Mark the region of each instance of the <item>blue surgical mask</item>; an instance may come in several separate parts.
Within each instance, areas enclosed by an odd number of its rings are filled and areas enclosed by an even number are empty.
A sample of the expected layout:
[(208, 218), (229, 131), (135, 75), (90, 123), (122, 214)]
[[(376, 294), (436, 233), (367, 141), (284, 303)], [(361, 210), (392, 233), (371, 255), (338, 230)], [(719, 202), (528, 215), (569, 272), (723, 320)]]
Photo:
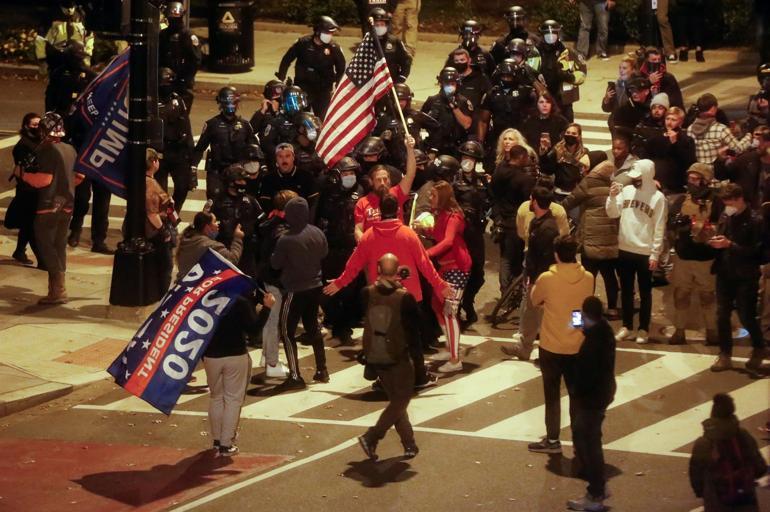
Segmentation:
[(449, 96), (453, 95), (456, 91), (456, 86), (452, 85), (444, 85), (442, 89), (445, 95)]
[(354, 175), (347, 175), (341, 177), (341, 184), (343, 188), (348, 189), (352, 188), (356, 183), (358, 178)]

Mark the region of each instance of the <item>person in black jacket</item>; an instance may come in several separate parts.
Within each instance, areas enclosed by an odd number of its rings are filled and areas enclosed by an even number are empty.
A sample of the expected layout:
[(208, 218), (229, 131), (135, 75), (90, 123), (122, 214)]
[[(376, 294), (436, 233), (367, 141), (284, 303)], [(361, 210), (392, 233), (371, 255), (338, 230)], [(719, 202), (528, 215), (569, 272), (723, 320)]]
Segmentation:
[(720, 353), (711, 371), (724, 371), (732, 368), (731, 358), (733, 342), (732, 338), (731, 317), (733, 309), (737, 310), (741, 322), (748, 332), (751, 339), (753, 350), (750, 358), (746, 363), (746, 369), (753, 373), (762, 365), (765, 349), (757, 318), (758, 285), (763, 242), (763, 231), (762, 220), (746, 203), (742, 189), (739, 185), (731, 183), (723, 189), (722, 200), (725, 206), (717, 227), (717, 234), (709, 240), (709, 245), (718, 250), (713, 269), (716, 274), (717, 314), (717, 327), (720, 345)]
[(770, 201), (770, 190), (762, 177), (767, 175), (770, 167), (770, 130), (761, 126), (754, 130), (754, 140), (753, 147), (736, 158), (729, 157), (722, 155), (713, 162), (716, 179), (721, 180), (728, 179), (742, 187), (746, 201), (754, 209), (758, 208), (762, 202)]
[(644, 151), (645, 158), (652, 160), (655, 165), (655, 178), (660, 185), (663, 192), (667, 197), (671, 194), (679, 194), (684, 191), (687, 179), (687, 170), (695, 161), (695, 142), (682, 128), (685, 114), (683, 110), (678, 107), (670, 107), (665, 118), (665, 132), (647, 140)]
[(629, 80), (626, 87), (628, 94), (628, 98), (626, 102), (618, 107), (608, 118), (608, 124), (612, 133), (619, 131), (630, 137), (635, 127), (644, 117), (650, 110), (650, 83), (648, 79), (637, 75)]
[[(247, 349), (246, 334), (255, 328), (258, 322), (254, 302), (244, 296), (238, 296), (229, 312), (221, 319), (203, 356), (203, 361), (210, 393), (209, 422), (213, 439), (213, 446), (220, 456), (231, 456), (238, 453), (238, 447), (234, 444), (241, 408), (243, 403), (251, 369), (251, 360)], [(269, 307), (274, 306), (275, 300), (271, 294), (267, 293), (260, 299), (264, 306)]]
[(585, 505), (602, 501), (606, 494), (602, 442), (602, 425), (607, 408), (613, 401), (616, 389), (615, 374), (615, 355), (616, 345), (613, 329), (604, 318), (602, 301), (594, 296), (589, 296), (584, 301), (582, 307), (583, 331), (585, 338), (576, 357), (573, 377), (568, 390), (571, 403), (573, 407), (572, 432), (578, 474), (588, 482), (587, 492), (585, 496), (567, 503), (572, 510), (601, 510), (598, 508), (578, 508), (574, 506), (581, 503)]
[(35, 151), (41, 140), (38, 127), (40, 120), (40, 115), (30, 112), (25, 115), (22, 121), (19, 140), (12, 150), (14, 165), (13, 176), (16, 180), (15, 196), (6, 213), (5, 226), (10, 229), (19, 228), (16, 248), (12, 255), (13, 259), (25, 265), (32, 265), (33, 261), (29, 259), (26, 253), (26, 247), (28, 243), (36, 257), (38, 268), (44, 269), (35, 241), (34, 232), (35, 209), (37, 204), (37, 193), (35, 188), (25, 183), (22, 177), (24, 173), (34, 173), (37, 169)]

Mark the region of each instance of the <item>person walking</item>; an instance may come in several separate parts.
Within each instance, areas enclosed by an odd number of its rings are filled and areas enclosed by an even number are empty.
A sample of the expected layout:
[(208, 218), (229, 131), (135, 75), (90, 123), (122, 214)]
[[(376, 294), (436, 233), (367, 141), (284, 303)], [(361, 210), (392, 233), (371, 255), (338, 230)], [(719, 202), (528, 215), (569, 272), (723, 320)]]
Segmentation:
[(363, 352), (367, 366), (373, 369), (390, 401), (374, 426), (369, 429), (357, 439), (367, 457), (377, 460), (376, 448), (379, 441), (384, 437), (391, 426), (395, 426), (401, 440), (406, 458), (414, 458), (419, 451), (415, 442), (413, 429), (408, 416), (407, 409), (413, 393), (414, 381), (414, 371), (409, 354), (409, 346), (419, 346), (419, 341), (416, 337), (419, 312), (416, 300), (400, 283), (398, 276), (399, 270), (399, 260), (394, 254), (386, 253), (377, 260), (378, 279), (363, 289), (362, 298), (366, 312), (364, 317)]

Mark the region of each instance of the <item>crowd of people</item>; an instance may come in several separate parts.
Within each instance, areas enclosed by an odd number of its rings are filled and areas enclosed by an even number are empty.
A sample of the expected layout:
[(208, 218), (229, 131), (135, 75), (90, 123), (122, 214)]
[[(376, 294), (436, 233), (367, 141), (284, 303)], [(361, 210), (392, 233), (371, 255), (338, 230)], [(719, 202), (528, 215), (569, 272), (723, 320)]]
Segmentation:
[[(573, 111), (587, 72), (587, 40), (581, 36), (577, 51), (562, 43), (560, 22), (547, 19), (531, 34), (525, 9), (515, 5), (504, 13), (510, 28), (488, 51), (480, 47), (481, 24), (468, 19), (459, 26), (460, 43), (437, 74), (439, 89), (416, 111), (408, 82), (415, 42), (391, 35), (391, 14), (379, 6), (369, 13), (395, 85), (398, 104), (388, 95), (378, 103), (376, 127), (352, 151), (329, 168), (314, 150), (335, 86), (345, 71), (345, 59), (334, 39), (338, 24), (325, 15), (287, 51), (264, 90), (264, 101), (248, 120), (240, 115), (238, 91), (228, 85), (215, 96), (221, 113), (205, 122), (196, 144), (189, 120), (195, 72), (201, 60), (197, 40), (181, 23), (182, 3), (170, 2), (160, 47), (159, 106), (165, 126), (163, 143), (147, 151), (146, 237), (162, 253), (163, 287), (170, 285), (174, 251), (181, 277), (208, 248), (218, 252), (260, 284), (258, 297), (243, 298), (228, 316), (227, 340), (212, 344), (205, 357), (217, 427), (214, 444), (223, 455), (235, 454), (234, 431), (247, 377), (246, 344), (261, 345), (266, 377), (281, 379), (274, 393), (306, 388), (296, 353), (298, 340), (314, 348), (316, 382), (329, 382), (319, 310), (325, 326), (341, 344), (354, 344), (353, 327), (365, 325), (365, 350), (407, 308), (410, 316), (393, 332), (410, 332), (396, 369), (372, 362), (374, 386), (400, 402), (360, 443), (370, 457), (388, 426), (397, 425), (409, 457), (418, 452), (404, 412), (409, 395), (398, 382), (408, 372), (409, 392), (435, 385), (438, 378), (426, 370), (425, 355), (442, 362), (438, 373), (462, 371), (461, 333), (479, 320), (474, 301), (485, 280), (487, 232), (499, 246), (499, 287), (502, 292), (519, 280), (525, 284), (518, 331), (502, 349), (509, 356), (529, 361), (537, 338), (546, 406), (546, 437), (529, 447), (533, 452), (560, 453), (560, 388), (562, 377), (570, 391), (570, 415), (576, 450), (590, 484), (586, 496), (569, 504), (576, 510), (600, 510), (605, 494), (600, 424), (614, 392), (614, 342), (650, 342), (653, 285), (670, 282), (674, 296), (670, 345), (686, 344), (692, 299), (699, 301), (707, 345), (719, 346), (713, 372), (732, 368), (732, 312), (736, 310), (753, 346), (746, 368), (755, 375), (763, 363), (770, 322), (770, 63), (758, 67), (759, 92), (751, 98), (745, 118), (729, 120), (713, 94), (702, 94), (689, 109), (669, 64), (677, 60), (672, 48), (651, 47), (620, 59), (618, 79), (608, 83), (601, 109), (606, 112), (613, 145), (605, 151), (588, 151)], [(65, 129), (76, 93), (88, 82), (87, 41), (72, 40), (46, 46), (50, 80), (45, 115), (29, 114), (22, 120), (21, 139), (14, 151), (20, 237), (13, 258), (28, 265), (27, 244), (31, 246), (39, 267), (49, 271), (49, 293), (40, 303), (65, 302), (66, 244), (77, 247), (89, 198), (93, 194), (92, 251), (105, 253), (109, 193), (103, 185), (73, 173), (78, 137)], [(189, 192), (197, 187), (197, 167), (206, 155), (206, 206), (177, 234), (178, 216)], [(581, 17), (615, 2), (581, 2)], [(606, 302), (596, 299), (596, 275), (604, 282)], [(614, 334), (607, 320), (623, 320)], [(67, 90), (57, 89), (61, 75), (67, 77)], [(279, 345), (285, 348), (286, 365), (279, 359)], [(703, 43), (693, 39), (699, 61)], [(397, 287), (409, 293), (407, 307)], [(294, 62), (294, 81), (285, 79)], [(598, 55), (607, 54), (600, 36)]]

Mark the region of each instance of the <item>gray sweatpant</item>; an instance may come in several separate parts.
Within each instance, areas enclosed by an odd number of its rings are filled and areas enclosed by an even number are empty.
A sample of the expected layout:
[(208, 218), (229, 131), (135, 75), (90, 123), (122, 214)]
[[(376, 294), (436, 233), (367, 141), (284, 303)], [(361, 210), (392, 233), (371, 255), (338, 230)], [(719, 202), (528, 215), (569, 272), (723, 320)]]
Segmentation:
[(240, 417), (240, 413), (249, 381), (251, 366), (251, 359), (248, 353), (242, 355), (216, 358), (204, 357), (204, 366), (210, 391), (209, 420), (213, 440), (219, 441), (222, 446), (229, 446), (233, 444)]

